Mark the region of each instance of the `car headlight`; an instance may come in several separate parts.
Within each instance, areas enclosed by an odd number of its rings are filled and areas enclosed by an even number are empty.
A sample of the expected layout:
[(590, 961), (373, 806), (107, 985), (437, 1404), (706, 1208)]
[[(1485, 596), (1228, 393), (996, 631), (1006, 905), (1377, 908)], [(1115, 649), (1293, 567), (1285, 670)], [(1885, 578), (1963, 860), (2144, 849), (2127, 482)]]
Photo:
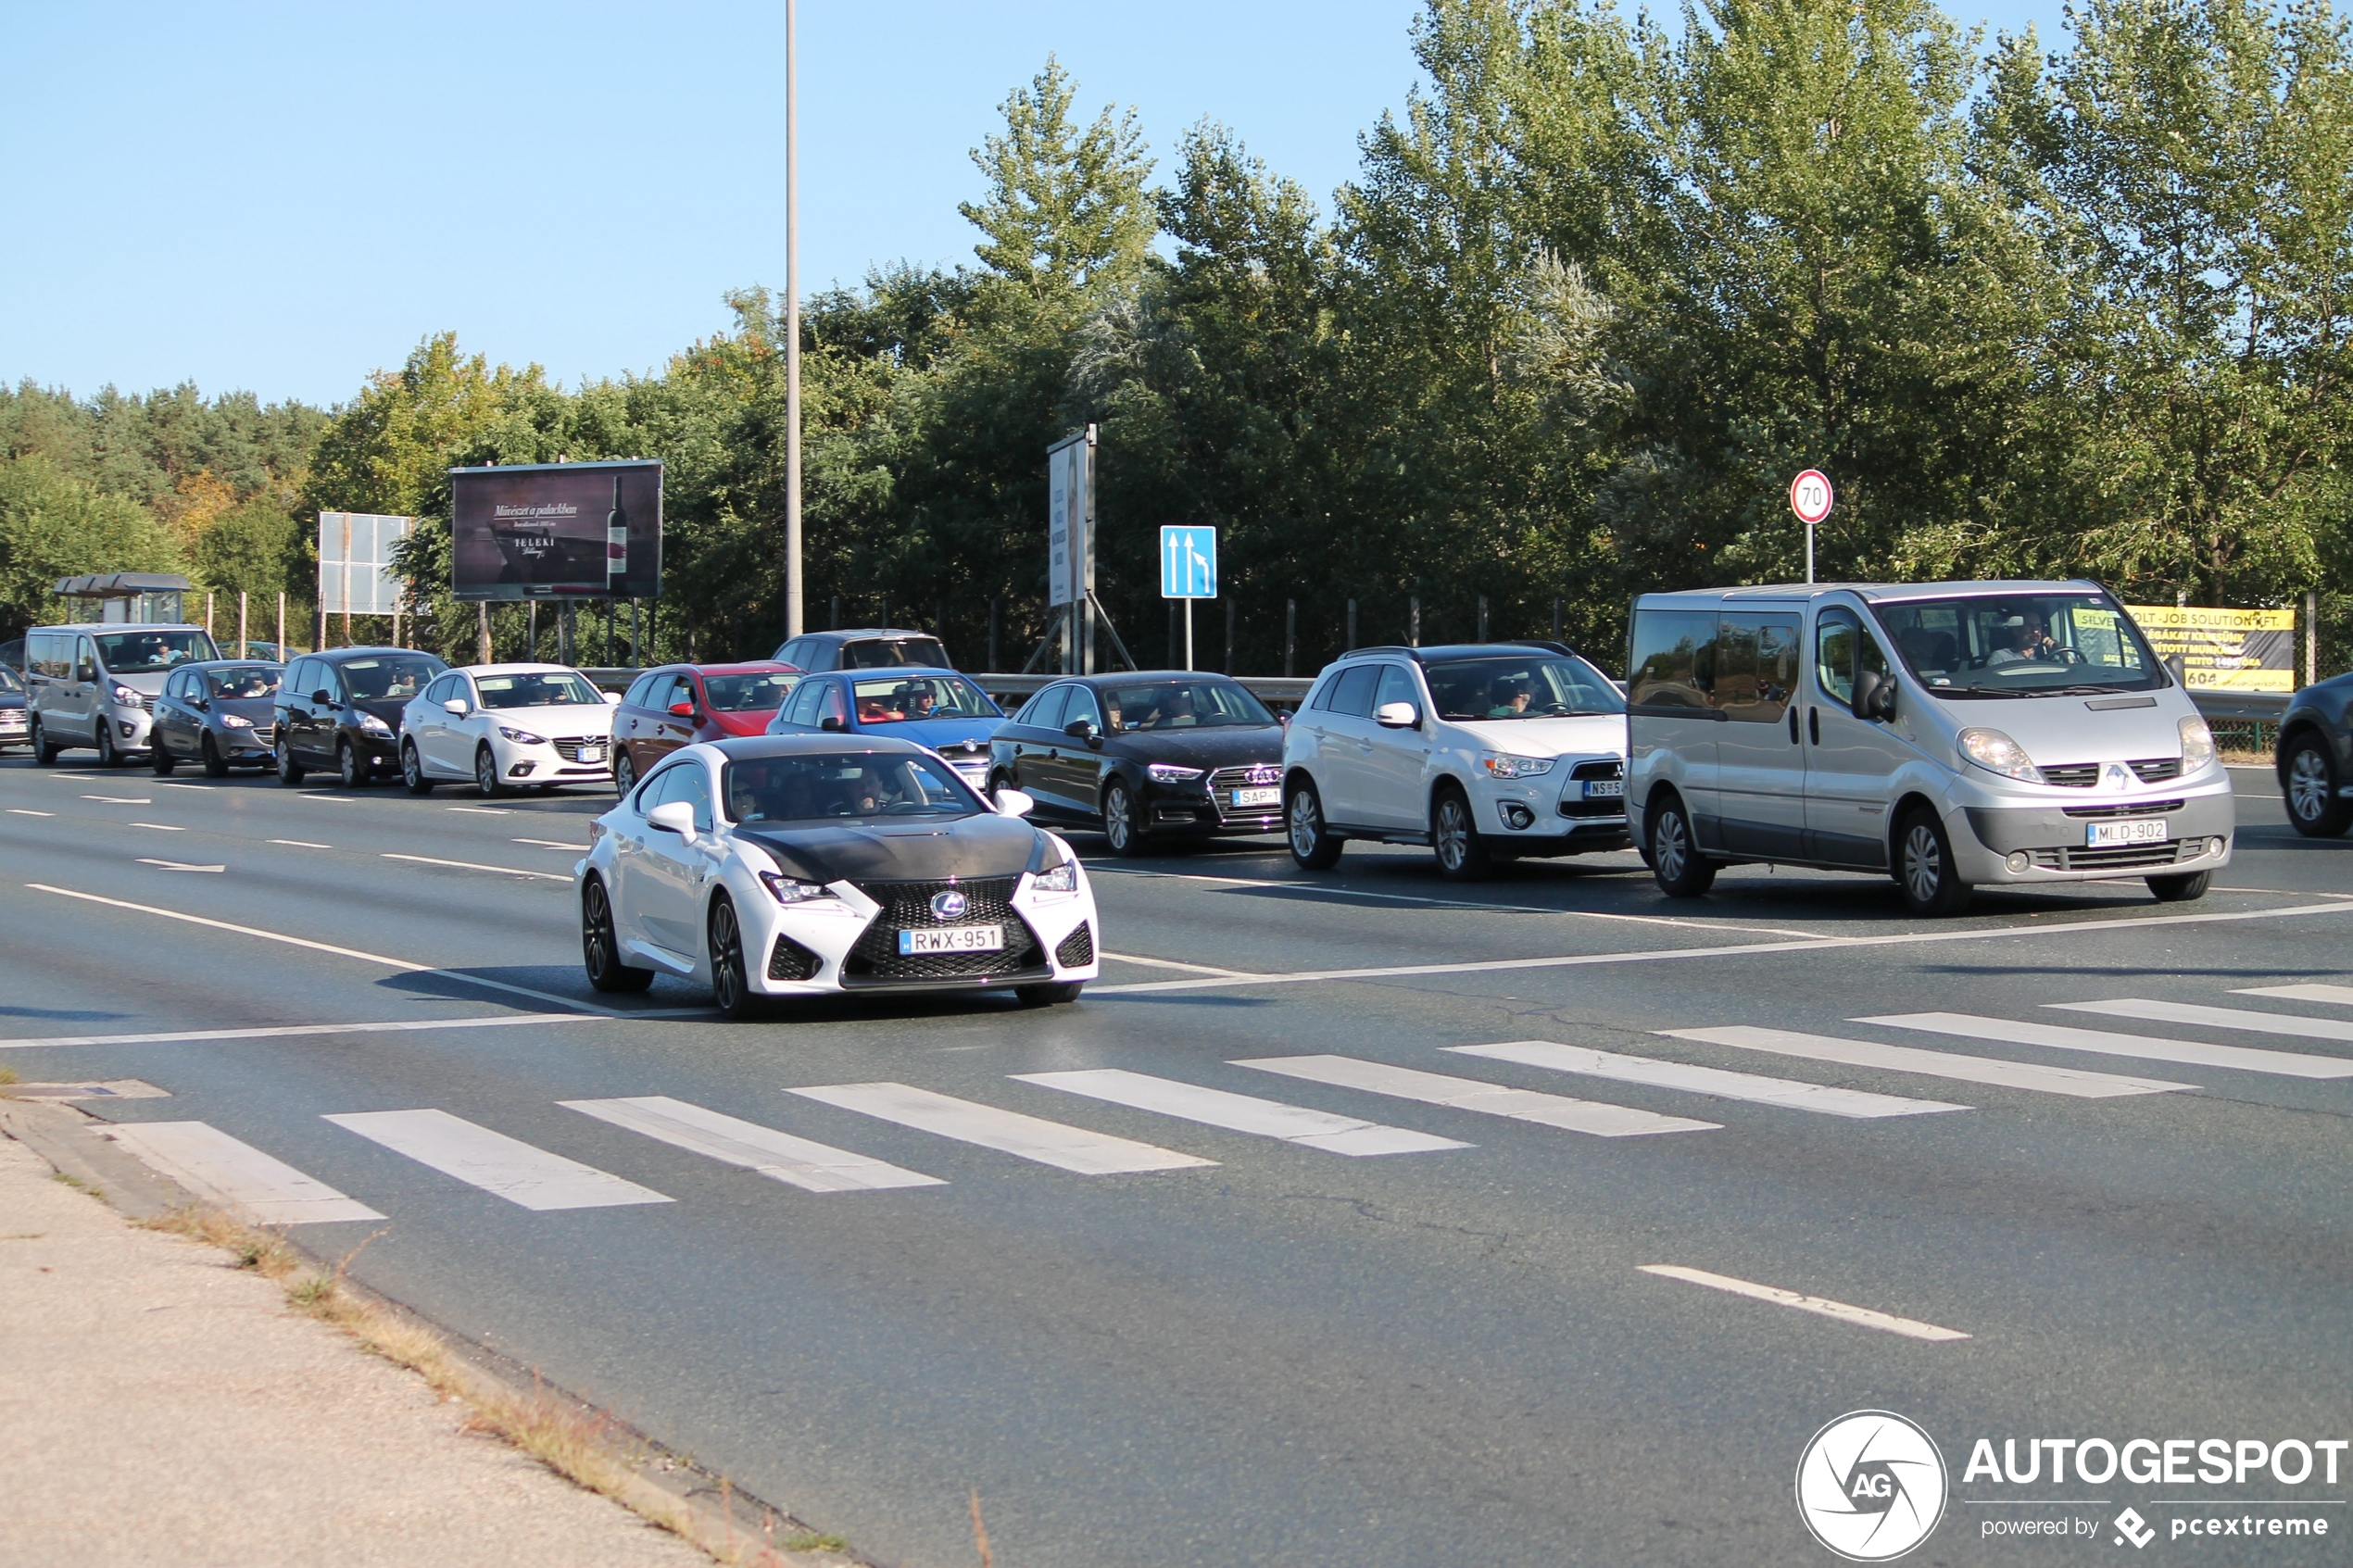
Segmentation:
[(236, 714), (223, 714), (220, 722), (227, 728), (252, 728), (252, 721)]
[(830, 896), (825, 885), (803, 881), (774, 872), (762, 872), (758, 873), (761, 882), (780, 905), (794, 905)]
[(126, 686), (117, 684), (112, 691), (112, 701), (119, 706), (139, 709), (143, 704), (142, 695)]
[(1491, 752), (1481, 754), (1480, 763), (1491, 778), (1515, 779), (1541, 776), (1550, 771), (1556, 759), (1550, 758), (1537, 758)]
[(1065, 860), (1058, 866), (1035, 875), (1031, 884), (1035, 891), (1051, 894), (1075, 894), (1078, 887), (1078, 868), (1076, 860)]
[(1147, 774), (1152, 782), (1163, 784), (1179, 784), (1200, 779), (1205, 770), (1164, 763), (1153, 763), (1147, 766)]
[(389, 736), (392, 733), (390, 726), (383, 720), (373, 713), (362, 712), (359, 717), (359, 726), (363, 733)]
[(2200, 716), (2184, 717), (2178, 721), (2178, 731), (2182, 746), (2183, 773), (2194, 772), (2214, 762), (2217, 755), (2215, 743), (2208, 725)]
[(535, 746), (547, 744), (545, 738), (526, 730), (501, 725), (498, 732), (502, 737), (516, 744)]
[(1965, 759), (1994, 772), (2025, 782), (2043, 783), (2042, 775), (2026, 753), (2012, 738), (2000, 731), (1987, 728), (1971, 728), (1961, 731), (1957, 741)]

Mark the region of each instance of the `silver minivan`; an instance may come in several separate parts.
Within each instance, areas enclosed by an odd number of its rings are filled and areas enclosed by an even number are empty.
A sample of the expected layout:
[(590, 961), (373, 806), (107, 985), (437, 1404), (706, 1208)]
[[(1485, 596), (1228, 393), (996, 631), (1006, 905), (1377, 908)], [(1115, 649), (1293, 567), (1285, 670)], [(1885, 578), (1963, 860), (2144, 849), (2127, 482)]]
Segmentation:
[(182, 665), (220, 657), (209, 634), (200, 626), (133, 624), (117, 622), (37, 627), (27, 633), (25, 671), (31, 718), (31, 740), (37, 759), (46, 765), (63, 749), (80, 746), (96, 749), (101, 766), (114, 766), (131, 755), (146, 753), (155, 702), (170, 672)]
[(2196, 899), (2229, 859), (2236, 822), (2231, 784), (2207, 725), (2124, 610), (2099, 584), (2080, 581), (1765, 586), (1647, 595), (1635, 600), (1629, 631), (1628, 807), (1630, 831), (1663, 891), (1679, 897), (1705, 894), (1721, 865), (1765, 862), (1892, 874), (1915, 914), (1951, 914), (1966, 907), (1972, 884), (2018, 885), (2142, 877), (2159, 900)]

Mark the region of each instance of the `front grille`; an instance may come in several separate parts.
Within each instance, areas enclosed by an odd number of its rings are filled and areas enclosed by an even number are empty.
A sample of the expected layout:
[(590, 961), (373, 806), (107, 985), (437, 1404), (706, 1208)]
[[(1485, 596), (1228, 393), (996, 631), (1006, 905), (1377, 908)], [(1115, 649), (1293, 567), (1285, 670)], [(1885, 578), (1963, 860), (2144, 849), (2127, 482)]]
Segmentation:
[(2046, 870), (2071, 870), (2153, 868), (2173, 864), (2180, 859), (2182, 845), (2176, 841), (2158, 844), (2088, 847), (2065, 847), (2032, 850), (2033, 864)]
[[(581, 751), (584, 746), (594, 746), (602, 753), (609, 750), (609, 743), (606, 737), (597, 736), (557, 737), (551, 744), (564, 760), (576, 763), (582, 761)], [(601, 754), (598, 760), (603, 760)]]
[[(862, 883), (855, 885), (883, 908), (841, 965), (844, 985), (904, 981), (1007, 978), (1045, 968), (1045, 954), (1035, 935), (1010, 905), (1018, 878), (965, 879)], [(1005, 929), (1006, 947), (999, 951), (900, 955), (896, 948), (900, 930), (997, 922)], [(930, 906), (934, 895), (954, 888), (967, 897), (965, 912), (950, 922), (936, 919)]]
[(1623, 798), (1585, 799), (1575, 786), (1579, 781), (1623, 779), (1623, 761), (1619, 758), (1577, 763), (1570, 771), (1569, 779), (1558, 806), (1559, 815), (1574, 819), (1622, 818), (1626, 813)]
[(2183, 770), (2182, 759), (2177, 758), (2133, 760), (2128, 765), (2144, 783), (2164, 782), (2180, 777)]
[(767, 968), (768, 979), (779, 981), (805, 981), (813, 977), (823, 964), (819, 955), (787, 936), (780, 935), (774, 947)]
[(1236, 809), (1230, 806), (1232, 790), (1247, 787), (1271, 787), (1280, 784), (1282, 771), (1280, 765), (1274, 762), (1220, 768), (1209, 773), (1207, 783), (1220, 825), (1246, 825), (1271, 826), (1280, 822), (1280, 804), (1266, 807)]
[(2039, 769), (2045, 783), (2060, 787), (2089, 788), (2099, 780), (2102, 765), (2097, 763), (2043, 765)]
[(1089, 923), (1083, 922), (1057, 946), (1055, 952), (1056, 962), (1066, 968), (1086, 966), (1095, 961), (1095, 953)]
[(2177, 798), (2142, 802), (2136, 804), (2061, 809), (2064, 816), (2078, 819), (2126, 818), (2180, 810), (2185, 802)]

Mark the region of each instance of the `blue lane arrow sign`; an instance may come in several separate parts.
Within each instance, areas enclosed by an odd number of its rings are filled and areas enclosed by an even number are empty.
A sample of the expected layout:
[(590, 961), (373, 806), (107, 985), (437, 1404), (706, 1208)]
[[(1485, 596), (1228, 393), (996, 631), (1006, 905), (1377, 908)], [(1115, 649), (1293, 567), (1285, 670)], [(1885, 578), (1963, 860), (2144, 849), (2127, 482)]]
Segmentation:
[(1174, 599), (1213, 599), (1216, 597), (1216, 529), (1209, 527), (1164, 526), (1161, 529), (1161, 571), (1163, 597)]

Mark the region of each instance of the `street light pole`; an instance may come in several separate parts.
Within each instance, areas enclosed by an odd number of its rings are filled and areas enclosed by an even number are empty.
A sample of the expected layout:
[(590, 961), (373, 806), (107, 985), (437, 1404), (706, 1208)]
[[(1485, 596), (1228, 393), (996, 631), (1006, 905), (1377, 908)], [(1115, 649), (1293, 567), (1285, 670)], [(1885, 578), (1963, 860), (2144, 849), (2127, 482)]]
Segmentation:
[(801, 495), (802, 487), (799, 292), (798, 284), (797, 0), (786, 0), (786, 306), (787, 406), (786, 460), (786, 638), (799, 637), (804, 630)]

